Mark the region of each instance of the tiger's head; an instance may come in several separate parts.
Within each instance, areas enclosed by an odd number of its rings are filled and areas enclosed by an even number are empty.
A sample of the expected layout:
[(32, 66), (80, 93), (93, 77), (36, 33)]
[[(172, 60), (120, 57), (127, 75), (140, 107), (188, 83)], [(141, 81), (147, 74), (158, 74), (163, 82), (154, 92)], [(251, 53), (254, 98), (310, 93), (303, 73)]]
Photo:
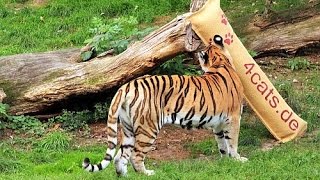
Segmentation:
[(225, 65), (234, 67), (230, 54), (226, 48), (224, 46), (223, 42), (223, 38), (219, 35), (215, 35), (212, 40), (211, 38), (209, 44), (209, 45), (205, 50), (198, 53), (198, 57), (199, 61), (201, 67), (204, 72), (214, 72), (217, 68), (223, 64)]

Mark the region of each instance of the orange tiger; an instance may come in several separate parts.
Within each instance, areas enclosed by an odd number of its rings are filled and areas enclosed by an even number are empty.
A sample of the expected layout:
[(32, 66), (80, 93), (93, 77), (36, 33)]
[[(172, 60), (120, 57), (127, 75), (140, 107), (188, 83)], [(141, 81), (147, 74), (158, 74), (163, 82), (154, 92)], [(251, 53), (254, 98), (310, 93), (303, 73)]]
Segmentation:
[[(145, 76), (134, 80), (124, 85), (118, 90), (111, 103), (109, 111), (107, 124), (108, 148), (104, 159), (99, 164), (95, 165), (90, 164), (90, 160), (86, 157), (83, 162), (83, 168), (88, 171), (92, 172), (101, 170), (106, 168), (110, 162), (114, 159), (117, 175), (126, 175), (127, 171), (127, 166), (129, 159), (136, 171), (149, 175), (153, 175), (154, 171), (145, 169), (144, 159), (146, 155), (152, 148), (152, 146), (161, 128), (165, 124), (175, 124), (187, 129), (196, 128), (202, 128), (213, 129), (219, 150), (222, 156), (226, 155), (242, 161), (248, 160), (237, 153), (240, 124), (240, 118), (242, 111), (243, 89), (241, 82), (228, 58), (228, 53), (223, 44), (222, 36), (216, 35), (207, 49), (203, 52), (199, 53), (199, 58), (200, 64), (204, 73), (202, 76), (183, 76), (179, 75)], [(115, 156), (117, 141), (117, 126), (118, 122), (122, 127), (121, 136), (120, 148)]]

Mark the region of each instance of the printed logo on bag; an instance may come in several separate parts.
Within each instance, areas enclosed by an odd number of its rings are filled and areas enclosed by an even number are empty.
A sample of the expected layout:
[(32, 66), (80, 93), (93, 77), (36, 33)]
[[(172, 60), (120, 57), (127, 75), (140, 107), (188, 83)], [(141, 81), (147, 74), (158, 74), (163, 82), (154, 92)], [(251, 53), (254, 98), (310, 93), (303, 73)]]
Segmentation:
[(256, 90), (264, 97), (263, 99), (268, 103), (270, 107), (272, 107), (275, 111), (280, 116), (281, 120), (285, 122), (288, 126), (290, 129), (294, 131), (298, 129), (299, 125), (298, 121), (296, 120), (292, 117), (293, 113), (294, 112), (284, 109), (286, 110), (281, 110), (279, 106), (279, 98), (273, 93), (274, 89), (269, 87), (266, 82), (263, 81), (260, 74), (259, 75), (259, 71), (255, 72), (255, 65), (254, 63), (250, 63), (248, 64), (244, 64), (244, 66), (247, 70), (245, 74), (250, 76), (251, 83), (256, 86)]

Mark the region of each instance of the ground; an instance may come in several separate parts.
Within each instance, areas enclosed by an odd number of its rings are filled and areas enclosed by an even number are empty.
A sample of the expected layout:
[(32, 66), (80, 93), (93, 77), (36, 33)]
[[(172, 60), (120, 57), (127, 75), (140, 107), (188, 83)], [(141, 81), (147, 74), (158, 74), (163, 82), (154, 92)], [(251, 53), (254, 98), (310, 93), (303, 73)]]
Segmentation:
[[(165, 125), (161, 130), (159, 134), (155, 143), (154, 150), (148, 153), (148, 158), (156, 160), (177, 160), (186, 159), (190, 158), (191, 154), (190, 150), (185, 146), (189, 143), (201, 142), (206, 139), (213, 138), (213, 135), (211, 131), (202, 129), (187, 130), (180, 127), (176, 127), (172, 125)], [(103, 142), (107, 142), (106, 137), (106, 125), (107, 124), (103, 123), (90, 124), (90, 139), (86, 139), (86, 141), (89, 141), (92, 145), (92, 141)]]

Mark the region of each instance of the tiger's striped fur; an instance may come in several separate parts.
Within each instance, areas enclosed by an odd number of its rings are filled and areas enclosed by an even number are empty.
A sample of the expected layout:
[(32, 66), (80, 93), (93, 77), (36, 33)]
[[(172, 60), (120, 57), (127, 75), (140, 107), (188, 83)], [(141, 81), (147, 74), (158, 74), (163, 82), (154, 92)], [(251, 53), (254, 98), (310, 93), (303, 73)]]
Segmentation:
[(214, 41), (205, 52), (200, 53), (199, 58), (200, 64), (205, 73), (201, 76), (179, 76), (181, 75), (146, 76), (136, 79), (122, 86), (117, 92), (112, 101), (108, 115), (107, 129), (108, 141), (108, 148), (104, 159), (97, 165), (91, 165), (88, 158), (84, 159), (83, 166), (87, 171), (98, 171), (106, 168), (115, 155), (117, 142), (117, 122), (122, 126), (120, 148), (114, 159), (117, 173), (124, 176), (127, 172), (127, 163), (130, 160), (135, 170), (151, 176), (154, 172), (145, 168), (144, 161), (146, 153), (150, 151), (159, 131), (164, 124), (175, 124), (187, 129), (196, 128), (204, 128), (213, 129), (221, 155), (225, 155), (230, 156), (239, 160), (246, 160), (237, 153), (239, 128), (240, 128), (240, 119), (242, 108), (243, 92), (243, 88), (240, 80), (227, 57), (228, 53), (224, 48), (222, 43), (223, 41), (220, 36), (215, 36)]

